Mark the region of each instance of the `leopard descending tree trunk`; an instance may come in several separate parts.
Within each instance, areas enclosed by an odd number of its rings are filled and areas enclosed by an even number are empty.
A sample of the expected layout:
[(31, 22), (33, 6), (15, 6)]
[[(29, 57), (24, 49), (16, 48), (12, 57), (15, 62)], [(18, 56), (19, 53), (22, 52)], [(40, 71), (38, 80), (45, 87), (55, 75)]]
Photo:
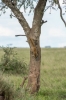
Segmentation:
[(39, 91), (40, 85), (40, 71), (41, 57), (41, 49), (39, 44), (39, 40), (30, 39), (33, 41), (29, 43), (31, 43), (30, 48), (30, 62), (29, 71), (28, 80), (28, 84), (29, 90), (32, 94)]
[(29, 46), (30, 46), (30, 65), (29, 72), (28, 81), (28, 85), (30, 89), (31, 93), (34, 93), (38, 91), (40, 87), (40, 70), (41, 56), (41, 51), (39, 43), (39, 39), (41, 31), (41, 27), (43, 23), (42, 24), (42, 19), (44, 14), (44, 10), (47, 2), (47, 0), (38, 0), (38, 2), (34, 10), (34, 15), (32, 24), (32, 28), (31, 29), (23, 14), (16, 6), (17, 5), (14, 6), (12, 2), (10, 1), (12, 0), (2, 0), (3, 3), (6, 4), (7, 8), (8, 6), (14, 14), (16, 18), (17, 18), (23, 29), (27, 38)]

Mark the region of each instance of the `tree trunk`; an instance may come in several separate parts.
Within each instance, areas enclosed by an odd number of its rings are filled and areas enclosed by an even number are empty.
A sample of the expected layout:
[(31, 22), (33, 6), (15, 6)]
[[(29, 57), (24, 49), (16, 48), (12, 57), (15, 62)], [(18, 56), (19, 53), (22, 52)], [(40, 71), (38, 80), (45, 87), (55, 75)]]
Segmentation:
[[(32, 94), (39, 91), (40, 85), (40, 71), (41, 57), (41, 49), (39, 44), (39, 40), (30, 39), (32, 40), (32, 44), (31, 44), (30, 45), (30, 65), (29, 70), (28, 83), (29, 90)], [(31, 42), (30, 40), (30, 44)]]

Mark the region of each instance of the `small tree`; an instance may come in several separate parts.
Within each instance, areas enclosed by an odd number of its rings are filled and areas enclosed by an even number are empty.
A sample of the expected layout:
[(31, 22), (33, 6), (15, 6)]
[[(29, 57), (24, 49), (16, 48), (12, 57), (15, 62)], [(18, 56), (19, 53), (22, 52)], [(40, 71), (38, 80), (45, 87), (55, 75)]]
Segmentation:
[(26, 62), (24, 60), (20, 61), (17, 57), (17, 53), (15, 52), (14, 54), (14, 48), (8, 47), (3, 47), (4, 54), (1, 59), (0, 67), (0, 71), (1, 69), (4, 73), (5, 72), (16, 74), (19, 74), (24, 75), (25, 74), (26, 75), (28, 71), (27, 68), (28, 70)]
[[(52, 8), (55, 9), (54, 6), (54, 4), (57, 5), (60, 11), (60, 16), (66, 27), (66, 23), (62, 15), (62, 9), (59, 2), (61, 0), (1, 0), (0, 7), (1, 7), (1, 11), (4, 11), (5, 13), (5, 8), (9, 7), (11, 10), (12, 11), (11, 16), (12, 18), (13, 14), (14, 14), (14, 15), (18, 20), (21, 25), (22, 26), (25, 33), (25, 35), (27, 38), (28, 43), (30, 47), (30, 64), (29, 69), (28, 84), (28, 88), (29, 88), (31, 93), (34, 93), (38, 91), (40, 87), (40, 71), (41, 57), (41, 53), (40, 42), (41, 26), (45, 23), (47, 22), (43, 20), (42, 19), (45, 12), (48, 8)], [(30, 13), (33, 8), (34, 11), (34, 15), (32, 24), (32, 28), (30, 28), (22, 12), (21, 11), (21, 7), (25, 7), (24, 8), (25, 11), (29, 6), (30, 8)], [(65, 3), (65, 9), (66, 7), (66, 0), (63, 0), (64, 5)], [(36, 7), (33, 6), (34, 2), (36, 2)], [(47, 5), (48, 3), (48, 7)]]

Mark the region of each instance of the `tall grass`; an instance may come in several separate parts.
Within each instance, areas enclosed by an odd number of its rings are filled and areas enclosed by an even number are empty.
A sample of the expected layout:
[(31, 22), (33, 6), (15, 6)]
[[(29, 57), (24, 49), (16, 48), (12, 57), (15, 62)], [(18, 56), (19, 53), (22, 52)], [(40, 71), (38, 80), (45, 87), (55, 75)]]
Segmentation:
[[(66, 100), (66, 49), (61, 48), (59, 49), (42, 49), (42, 53), (41, 53), (42, 55), (41, 60), (42, 58), (41, 63), (41, 69), (40, 82), (41, 80), (40, 85), (41, 85), (40, 89), (38, 93), (34, 95), (30, 95), (25, 89), (26, 83), (23, 88), (20, 86), (23, 80), (23, 76), (17, 75), (12, 75), (12, 74), (10, 75), (3, 73), (4, 80), (5, 80), (10, 83), (13, 88), (13, 89), (15, 92), (15, 100)], [(27, 64), (29, 64), (29, 49), (15, 48), (15, 51), (19, 52), (17, 54), (19, 55), (17, 55), (20, 60), (22, 60), (24, 58)], [(1, 53), (0, 58), (1, 56), (3, 53), (2, 49), (1, 52), (2, 54)]]

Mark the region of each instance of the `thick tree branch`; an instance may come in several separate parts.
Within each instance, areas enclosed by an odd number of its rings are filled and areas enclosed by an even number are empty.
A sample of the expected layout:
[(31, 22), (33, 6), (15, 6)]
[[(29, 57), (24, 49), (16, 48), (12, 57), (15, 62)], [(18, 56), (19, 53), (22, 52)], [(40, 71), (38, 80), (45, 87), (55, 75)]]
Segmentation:
[[(44, 10), (44, 9), (46, 5), (47, 0), (39, 0), (37, 5), (35, 9), (34, 17), (33, 21), (33, 25), (40, 24), (41, 24), (41, 22), (44, 12), (43, 14)], [(37, 20), (36, 22), (34, 21)]]
[(30, 31), (30, 28), (26, 20), (23, 15), (23, 13), (21, 13), (17, 7), (13, 5), (12, 4), (11, 0), (2, 0), (4, 4), (5, 2), (6, 6), (8, 6), (14, 14), (23, 28), (25, 32), (25, 33), (27, 37), (27, 33), (28, 35)]
[[(37, 5), (35, 9), (33, 21), (32, 26), (33, 29), (35, 29), (34, 33), (37, 37), (37, 35), (40, 36), (38, 35), (40, 34), (35, 34), (38, 33), (39, 27), (41, 28), (41, 23), (44, 12), (44, 11), (46, 4), (47, 0), (39, 0)], [(36, 30), (35, 28), (36, 26)], [(39, 31), (39, 33), (40, 33), (40, 32)]]

